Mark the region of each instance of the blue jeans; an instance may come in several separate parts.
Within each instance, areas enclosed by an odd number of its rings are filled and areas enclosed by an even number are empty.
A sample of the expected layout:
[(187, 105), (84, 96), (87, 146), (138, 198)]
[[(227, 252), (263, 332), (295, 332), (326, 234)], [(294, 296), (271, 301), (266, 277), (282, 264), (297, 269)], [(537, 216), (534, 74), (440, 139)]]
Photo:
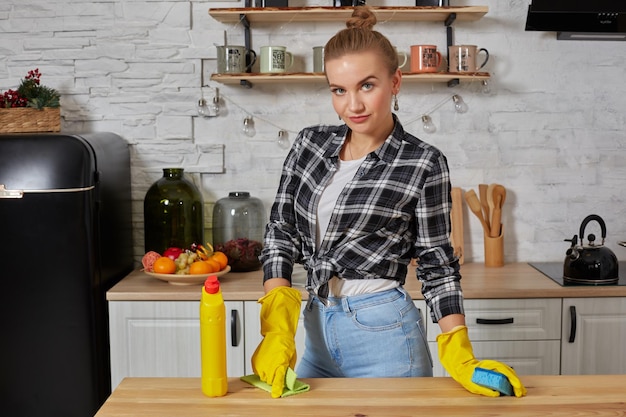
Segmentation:
[(315, 297), (304, 310), (305, 342), (305, 351), (297, 370), (298, 377), (303, 378), (332, 377), (407, 377), (432, 376), (432, 360), (426, 339), (421, 314), (402, 287), (377, 293), (340, 298), (328, 298), (329, 306), (325, 305)]

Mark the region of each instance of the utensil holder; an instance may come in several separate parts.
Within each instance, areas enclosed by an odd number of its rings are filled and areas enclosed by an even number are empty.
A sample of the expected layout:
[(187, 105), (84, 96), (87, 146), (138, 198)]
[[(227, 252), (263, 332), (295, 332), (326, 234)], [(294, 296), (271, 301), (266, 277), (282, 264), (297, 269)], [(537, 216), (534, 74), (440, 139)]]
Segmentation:
[(496, 237), (491, 237), (486, 233), (484, 233), (484, 248), (485, 266), (490, 267), (502, 267), (504, 264), (504, 258), (503, 235), (504, 237), (503, 228), (502, 224), (500, 230), (500, 235)]

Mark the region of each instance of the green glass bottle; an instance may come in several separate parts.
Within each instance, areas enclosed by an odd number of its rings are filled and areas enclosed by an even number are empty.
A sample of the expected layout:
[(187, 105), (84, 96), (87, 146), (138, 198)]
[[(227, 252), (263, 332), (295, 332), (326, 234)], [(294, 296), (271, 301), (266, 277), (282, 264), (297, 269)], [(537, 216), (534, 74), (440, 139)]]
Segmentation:
[(188, 250), (193, 244), (204, 244), (204, 224), (203, 199), (199, 190), (192, 182), (185, 178), (183, 168), (164, 168), (163, 177), (157, 181), (148, 189), (144, 201), (144, 217), (145, 251), (154, 251), (162, 254), (168, 247), (176, 247)]

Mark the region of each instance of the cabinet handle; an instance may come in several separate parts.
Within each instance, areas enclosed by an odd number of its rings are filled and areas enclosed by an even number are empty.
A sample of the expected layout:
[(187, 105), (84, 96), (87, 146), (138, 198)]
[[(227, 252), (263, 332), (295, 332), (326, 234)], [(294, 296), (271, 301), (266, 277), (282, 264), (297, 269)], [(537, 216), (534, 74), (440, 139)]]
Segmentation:
[(510, 324), (514, 323), (514, 318), (510, 317), (512, 318), (496, 319), (489, 319), (477, 318), (476, 321), (477, 324), (494, 325)]
[(234, 309), (232, 310), (231, 311), (231, 344), (234, 348), (235, 347), (239, 345), (239, 341), (237, 329), (238, 329), (237, 322), (238, 324), (238, 310)]
[(570, 306), (569, 311), (570, 309), (570, 313), (571, 323), (570, 330), (569, 343), (573, 343), (575, 341), (577, 324), (576, 319), (576, 310), (575, 306)]

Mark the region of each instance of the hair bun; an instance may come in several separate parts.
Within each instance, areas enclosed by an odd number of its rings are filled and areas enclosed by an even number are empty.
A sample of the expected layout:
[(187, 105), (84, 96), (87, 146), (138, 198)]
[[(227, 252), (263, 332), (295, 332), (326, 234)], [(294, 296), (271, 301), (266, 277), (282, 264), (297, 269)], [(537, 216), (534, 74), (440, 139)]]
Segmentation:
[(374, 26), (377, 22), (377, 18), (371, 10), (371, 9), (366, 6), (356, 6), (350, 18), (346, 22), (346, 26), (349, 28), (355, 28), (372, 30)]

